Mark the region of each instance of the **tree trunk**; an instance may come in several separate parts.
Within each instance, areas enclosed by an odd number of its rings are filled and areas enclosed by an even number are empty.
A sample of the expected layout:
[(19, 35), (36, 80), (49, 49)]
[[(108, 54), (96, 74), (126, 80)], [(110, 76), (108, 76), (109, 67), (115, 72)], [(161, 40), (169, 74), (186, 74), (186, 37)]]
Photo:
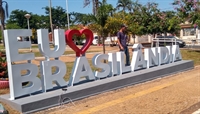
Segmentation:
[[(103, 35), (103, 42), (102, 40), (103, 48), (103, 54), (105, 54), (105, 37)], [(104, 58), (104, 63), (106, 63), (106, 60)]]
[(154, 34), (153, 32), (153, 38), (157, 37), (156, 36), (155, 32)]
[(103, 35), (103, 42), (102, 40), (103, 48), (103, 54), (105, 54), (105, 37)]
[(134, 42), (133, 42), (135, 45), (135, 34), (132, 35), (132, 36), (134, 40)]
[(114, 42), (111, 36), (110, 37), (110, 43), (111, 43), (110, 45), (112, 48), (114, 44), (112, 43)]
[(93, 6), (93, 10), (92, 8), (93, 12), (93, 15), (96, 15), (96, 11), (95, 7), (96, 5), (95, 0), (92, 0)]
[(96, 17), (98, 8), (99, 0), (92, 0), (93, 7), (92, 11), (93, 9), (93, 15), (95, 15)]
[(164, 36), (166, 37), (167, 36), (167, 32), (164, 32)]

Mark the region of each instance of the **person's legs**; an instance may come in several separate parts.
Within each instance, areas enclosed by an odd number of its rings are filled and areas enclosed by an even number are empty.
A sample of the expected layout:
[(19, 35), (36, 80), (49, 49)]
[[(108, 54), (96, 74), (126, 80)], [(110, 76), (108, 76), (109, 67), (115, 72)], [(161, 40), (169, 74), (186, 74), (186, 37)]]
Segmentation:
[(130, 65), (130, 59), (128, 47), (125, 47), (124, 50), (126, 57), (126, 65)]

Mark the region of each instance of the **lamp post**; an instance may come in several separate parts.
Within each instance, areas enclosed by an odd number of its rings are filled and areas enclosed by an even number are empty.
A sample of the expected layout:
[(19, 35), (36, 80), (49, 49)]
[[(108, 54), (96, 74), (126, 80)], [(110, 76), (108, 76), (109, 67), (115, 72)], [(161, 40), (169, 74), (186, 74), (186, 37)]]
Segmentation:
[(50, 21), (51, 31), (52, 35), (51, 33), (52, 38), (52, 42), (53, 46), (55, 46), (54, 43), (54, 31), (52, 19), (52, 11), (51, 10), (52, 6), (52, 2), (53, 1), (49, 0), (49, 15)]
[(68, 8), (68, 0), (66, 0), (66, 9), (67, 17), (68, 25), (68, 29), (70, 29), (69, 24), (69, 15), (68, 11), (69, 13)]
[[(26, 17), (28, 26), (28, 29), (30, 29), (29, 20), (31, 16), (30, 14), (25, 14), (24, 16)], [(31, 43), (31, 39), (29, 35), (29, 40)], [(30, 50), (32, 53), (32, 48), (30, 46)]]

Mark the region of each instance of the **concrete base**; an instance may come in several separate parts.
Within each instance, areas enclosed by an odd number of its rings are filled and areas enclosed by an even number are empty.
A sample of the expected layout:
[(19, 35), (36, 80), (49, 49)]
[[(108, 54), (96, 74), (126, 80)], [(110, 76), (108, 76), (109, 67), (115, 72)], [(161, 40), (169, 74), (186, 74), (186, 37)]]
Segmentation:
[(136, 84), (162, 77), (172, 74), (187, 70), (193, 69), (194, 65), (193, 61), (184, 60), (182, 61), (181, 61), (165, 65), (155, 67), (138, 71), (125, 74), (95, 81), (93, 81), (86, 83), (67, 88), (67, 91), (64, 91), (64, 89), (60, 89), (41, 94), (34, 95), (27, 97), (21, 98), (13, 101), (9, 100), (9, 94), (0, 96), (0, 100), (1, 100), (6, 103), (13, 107), (15, 109), (23, 113), (29, 113), (37, 111), (56, 106), (60, 105), (62, 102), (68, 100), (62, 98), (69, 98), (73, 100), (78, 100), (84, 98), (104, 92), (109, 91), (127, 86)]

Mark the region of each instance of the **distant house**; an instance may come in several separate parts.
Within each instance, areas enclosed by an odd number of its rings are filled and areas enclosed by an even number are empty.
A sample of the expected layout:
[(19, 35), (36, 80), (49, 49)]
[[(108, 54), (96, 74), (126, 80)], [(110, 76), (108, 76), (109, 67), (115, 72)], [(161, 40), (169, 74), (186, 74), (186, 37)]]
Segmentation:
[(180, 33), (180, 38), (185, 41), (189, 43), (190, 42), (193, 40), (196, 40), (197, 41), (199, 37), (198, 32), (199, 32), (198, 28), (194, 27), (192, 24), (187, 21), (184, 23), (180, 24), (181, 28)]

